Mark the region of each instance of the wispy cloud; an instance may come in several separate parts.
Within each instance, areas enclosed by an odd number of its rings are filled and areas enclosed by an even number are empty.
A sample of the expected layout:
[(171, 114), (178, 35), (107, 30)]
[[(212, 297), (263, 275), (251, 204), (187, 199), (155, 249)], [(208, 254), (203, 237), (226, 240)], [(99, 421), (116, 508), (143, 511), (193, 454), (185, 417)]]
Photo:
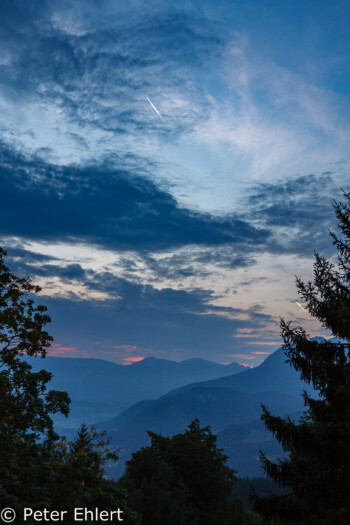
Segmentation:
[[(281, 179), (275, 182), (256, 184), (247, 191), (247, 197), (244, 204), (244, 212), (245, 216), (255, 217), (259, 224), (268, 228), (272, 228), (274, 232), (273, 237), (269, 239), (267, 250), (276, 253), (293, 253), (308, 256), (312, 256), (314, 250), (319, 250), (326, 254), (332, 254), (334, 250), (329, 236), (324, 234), (330, 229), (334, 229), (336, 225), (332, 201), (330, 195), (336, 200), (341, 200), (342, 193), (334, 175), (330, 171), (319, 175), (311, 174), (294, 178)], [(348, 187), (348, 180), (343, 180), (344, 190)]]
[[(7, 26), (9, 18), (22, 9), (3, 6), (2, 49), (4, 60), (0, 66), (1, 76), (0, 92), (8, 108), (15, 114), (29, 115), (29, 124), (35, 127), (45, 126), (51, 138), (60, 136), (61, 141), (64, 130), (84, 148), (98, 137), (105, 139), (112, 135), (124, 139), (134, 137), (142, 141), (148, 136), (163, 135), (167, 137), (188, 131), (208, 116), (209, 101), (204, 90), (195, 84), (195, 71), (221, 55), (225, 44), (224, 32), (216, 30), (214, 22), (194, 16), (187, 16), (185, 12), (140, 9), (140, 16), (134, 11), (132, 19), (108, 5), (113, 23), (106, 22), (106, 18), (96, 16), (96, 23), (92, 26), (86, 17), (80, 17), (70, 10), (65, 17), (59, 1), (56, 6), (50, 6), (38, 13), (25, 8), (11, 34)], [(159, 117), (158, 125), (149, 119), (149, 113), (144, 103), (146, 92), (151, 93), (165, 110), (167, 119), (163, 119), (157, 107), (147, 98)], [(12, 123), (10, 110), (6, 117)], [(28, 52), (32, 60), (27, 60)]]
[(226, 82), (225, 98), (220, 97), (213, 101), (209, 119), (196, 128), (197, 138), (212, 146), (214, 151), (220, 146), (224, 149), (232, 148), (231, 159), (244, 166), (245, 176), (254, 179), (262, 179), (311, 170), (321, 170), (342, 159), (350, 160), (345, 147), (350, 137), (350, 127), (344, 115), (348, 110), (342, 97), (323, 86), (314, 83), (292, 70), (282, 66), (270, 58), (257, 53), (254, 47), (254, 41), (241, 34), (231, 46), (227, 45), (226, 60), (222, 75)]
[[(314, 249), (332, 257), (332, 246), (325, 232), (333, 223), (332, 197), (341, 196), (337, 186), (348, 184), (349, 109), (347, 103), (348, 78), (341, 75), (346, 62), (347, 17), (339, 18), (344, 2), (319, 3), (317, 11), (302, 1), (261, 9), (257, 3), (179, 2), (175, 6), (168, 2), (76, 0), (73, 6), (63, 0), (30, 2), (14, 1), (0, 3), (0, 101), (1, 141), (0, 236), (9, 249), (11, 267), (20, 274), (35, 277), (43, 286), (55, 320), (53, 328), (61, 343), (55, 350), (73, 355), (77, 352), (112, 354), (118, 360), (165, 352), (181, 357), (200, 355), (225, 360), (225, 355), (238, 352), (255, 364), (278, 340), (278, 316), (285, 311), (292, 317), (299, 311), (292, 296), (294, 269), (304, 268)], [(316, 31), (309, 27), (309, 19), (321, 21)], [(290, 11), (300, 30), (297, 36)]]

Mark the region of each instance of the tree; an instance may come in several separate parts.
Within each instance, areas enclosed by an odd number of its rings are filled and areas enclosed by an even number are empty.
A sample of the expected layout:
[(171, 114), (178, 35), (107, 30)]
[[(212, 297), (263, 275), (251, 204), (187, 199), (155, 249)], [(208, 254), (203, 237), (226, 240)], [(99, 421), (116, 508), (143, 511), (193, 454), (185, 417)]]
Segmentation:
[(182, 434), (177, 434), (170, 438), (149, 432), (151, 439), (151, 445), (133, 454), (132, 459), (128, 461), (125, 474), (120, 481), (120, 485), (127, 488), (129, 505), (142, 515), (142, 525), (175, 524), (181, 525), (190, 524), (210, 525), (216, 523), (228, 523), (229, 512), (228, 499), (231, 494), (235, 477), (234, 473), (226, 464), (227, 457), (221, 449), (217, 448), (217, 437), (211, 432), (209, 427), (201, 428), (198, 420), (194, 420)]
[[(71, 511), (75, 507), (99, 508), (105, 510), (122, 509), (125, 524), (136, 525), (139, 521), (138, 515), (128, 509), (125, 503), (126, 494), (118, 488), (116, 482), (106, 478), (104, 468), (106, 462), (117, 460), (117, 454), (108, 449), (109, 442), (104, 433), (82, 426), (73, 441), (68, 441), (55, 433), (51, 415), (59, 412), (68, 416), (70, 399), (67, 393), (46, 389), (53, 375), (44, 370), (34, 373), (25, 356), (40, 356), (44, 358), (52, 340), (45, 327), (51, 320), (44, 305), (35, 306), (31, 294), (39, 293), (40, 287), (32, 285), (30, 279), (21, 279), (12, 274), (4, 262), (6, 252), (0, 247), (0, 508), (11, 507), (17, 514), (16, 523), (23, 523), (23, 507), (35, 510), (50, 509)], [(65, 523), (75, 523), (71, 515)], [(28, 518), (25, 523), (37, 523)]]
[(51, 499), (51, 505), (54, 509), (67, 511), (69, 516), (73, 516), (74, 509), (84, 507), (90, 509), (99, 508), (105, 511), (121, 509), (124, 523), (138, 525), (140, 518), (137, 513), (131, 510), (126, 503), (126, 491), (118, 487), (116, 481), (106, 478), (105, 465), (118, 459), (117, 452), (109, 450), (110, 438), (106, 437), (106, 431), (98, 432), (95, 427), (88, 429), (86, 425), (82, 424), (74, 440), (68, 441), (63, 438), (55, 444), (55, 452), (52, 463), (53, 469), (56, 475), (55, 484), (52, 488)]
[(23, 359), (23, 355), (45, 357), (52, 338), (44, 328), (51, 319), (46, 313), (46, 307), (41, 305), (35, 306), (34, 301), (29, 295), (40, 291), (40, 287), (32, 285), (30, 279), (21, 279), (12, 274), (4, 262), (6, 252), (0, 248), (0, 458), (0, 506), (11, 506), (16, 510), (24, 501), (27, 505), (44, 503), (50, 499), (49, 491), (44, 489), (52, 475), (49, 459), (49, 450), (58, 436), (54, 433), (51, 415), (58, 412), (67, 415), (69, 410), (69, 398), (66, 392), (47, 391), (46, 386), (53, 375), (44, 370), (34, 373), (30, 364)]
[(301, 327), (295, 328), (281, 319), (281, 328), (287, 362), (297, 370), (306, 383), (311, 383), (319, 395), (314, 398), (303, 392), (306, 411), (298, 423), (288, 418), (281, 418), (273, 415), (264, 406), (262, 418), (266, 426), (289, 453), (289, 458), (275, 464), (262, 454), (263, 467), (270, 478), (289, 488), (289, 492), (284, 496), (264, 498), (256, 497), (255, 508), (265, 516), (276, 517), (283, 523), (314, 524), (350, 524), (350, 449), (349, 445), (350, 427), (350, 220), (350, 194), (344, 192), (346, 202), (334, 204), (340, 235), (330, 232), (338, 252), (336, 264), (315, 253), (313, 282), (304, 283), (297, 278), (298, 291), (311, 315), (320, 321), (323, 327), (331, 332), (336, 340), (312, 340)]

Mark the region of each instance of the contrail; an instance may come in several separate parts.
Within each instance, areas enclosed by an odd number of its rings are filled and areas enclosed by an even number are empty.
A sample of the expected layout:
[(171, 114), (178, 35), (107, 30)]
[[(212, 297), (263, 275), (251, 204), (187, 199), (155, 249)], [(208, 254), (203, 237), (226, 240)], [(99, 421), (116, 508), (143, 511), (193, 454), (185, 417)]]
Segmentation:
[(303, 311), (307, 312), (307, 311), (300, 303), (296, 301), (296, 303)]
[(151, 100), (147, 97), (146, 97), (151, 106), (160, 118), (163, 119), (162, 115), (161, 114), (157, 108), (155, 107)]

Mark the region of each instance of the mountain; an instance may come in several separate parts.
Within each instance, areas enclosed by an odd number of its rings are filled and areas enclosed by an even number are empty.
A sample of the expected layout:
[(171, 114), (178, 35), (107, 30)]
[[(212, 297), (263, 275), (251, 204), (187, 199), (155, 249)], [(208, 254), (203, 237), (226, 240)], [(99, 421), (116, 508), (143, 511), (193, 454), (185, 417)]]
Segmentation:
[(103, 427), (112, 437), (115, 446), (136, 449), (148, 443), (147, 430), (169, 436), (182, 431), (197, 417), (203, 426), (209, 425), (216, 434), (231, 424), (239, 424), (246, 423), (259, 417), (261, 413), (261, 402), (267, 405), (278, 414), (287, 414), (301, 409), (303, 404), (302, 399), (284, 394), (274, 392), (252, 393), (239, 392), (228, 388), (211, 388), (200, 387), (163, 398), (142, 406), (139, 404), (125, 413), (109, 422), (104, 422)]
[(197, 387), (210, 388), (228, 388), (239, 391), (253, 393), (268, 391), (273, 391), (291, 395), (300, 395), (304, 389), (312, 393), (312, 388), (301, 380), (298, 372), (286, 363), (286, 358), (281, 348), (266, 358), (261, 365), (255, 368), (245, 370), (239, 374), (187, 385), (169, 392), (164, 396), (170, 396), (193, 389)]
[[(147, 430), (167, 436), (183, 431), (194, 418), (198, 418), (203, 426), (209, 425), (214, 433), (218, 433), (224, 443), (220, 443), (226, 454), (233, 457), (229, 463), (233, 468), (239, 469), (239, 475), (262, 475), (257, 459), (259, 451), (259, 431), (255, 435), (255, 442), (251, 434), (246, 444), (244, 434), (241, 440), (237, 437), (230, 442), (230, 435), (245, 425), (250, 423), (261, 416), (261, 403), (265, 404), (275, 413), (281, 415), (291, 414), (303, 409), (303, 399), (299, 396), (290, 396), (286, 394), (274, 392), (266, 392), (252, 393), (240, 392), (227, 388), (211, 388), (199, 387), (194, 389), (151, 401), (136, 404), (109, 422), (99, 425), (99, 429), (106, 429), (112, 440), (113, 446), (119, 448), (119, 460), (116, 466), (108, 470), (110, 475), (117, 478), (123, 474), (125, 463), (134, 451), (149, 444), (150, 440)], [(279, 445), (274, 442), (266, 430), (262, 441), (267, 453), (277, 455), (280, 451)], [(258, 426), (263, 427), (262, 423), (258, 421)], [(225, 430), (232, 425), (229, 431)]]
[(143, 400), (133, 405), (111, 420), (98, 423), (98, 426), (109, 431), (111, 430), (116, 431), (121, 428), (126, 424), (143, 414), (143, 412), (155, 404), (157, 400)]
[(310, 390), (305, 383), (300, 380), (299, 374), (285, 362), (285, 357), (281, 349), (273, 353), (257, 368), (246, 370), (238, 374), (207, 381), (194, 383), (171, 391), (156, 400), (139, 403), (103, 425), (112, 437), (114, 446), (122, 448), (121, 462), (114, 474), (121, 475), (124, 461), (130, 457), (131, 452), (148, 443), (147, 429), (167, 436), (182, 431), (194, 418), (198, 418), (203, 426), (210, 425), (214, 433), (219, 433), (221, 445), (232, 459), (229, 463), (235, 468), (240, 468), (239, 475), (262, 475), (257, 460), (260, 442), (264, 444), (264, 449), (269, 456), (275, 457), (282, 451), (260, 421), (256, 421), (261, 415), (261, 403), (267, 405), (272, 412), (282, 416), (303, 410), (303, 401), (301, 394), (304, 388)]
[(235, 363), (224, 365), (201, 359), (191, 359), (179, 362), (170, 361), (165, 359), (147, 358), (131, 365), (125, 366), (99, 359), (48, 357), (44, 359), (32, 357), (25, 357), (35, 370), (45, 369), (53, 373), (53, 378), (49, 385), (50, 389), (63, 390), (68, 392), (72, 400), (71, 413), (68, 420), (60, 415), (54, 417), (57, 425), (67, 427), (74, 427), (83, 422), (88, 424), (106, 419), (110, 419), (135, 403), (145, 399), (152, 399), (157, 398), (171, 389), (175, 389), (186, 384), (233, 374), (241, 372), (244, 367)]

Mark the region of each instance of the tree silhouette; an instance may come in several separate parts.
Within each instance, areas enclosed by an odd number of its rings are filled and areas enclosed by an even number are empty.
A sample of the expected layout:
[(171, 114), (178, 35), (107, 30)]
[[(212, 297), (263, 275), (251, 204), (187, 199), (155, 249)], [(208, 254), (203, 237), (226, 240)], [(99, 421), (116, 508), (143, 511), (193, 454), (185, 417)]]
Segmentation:
[(346, 201), (334, 204), (340, 234), (331, 233), (337, 252), (337, 264), (315, 253), (313, 281), (305, 283), (297, 278), (297, 288), (310, 314), (321, 322), (322, 326), (330, 331), (336, 340), (312, 340), (301, 327), (293, 328), (290, 323), (281, 320), (281, 328), (287, 362), (297, 370), (305, 382), (313, 385), (318, 394), (315, 398), (304, 392), (303, 396), (306, 408), (304, 415), (297, 424), (289, 418), (274, 417), (264, 406), (262, 418), (267, 427), (289, 453), (289, 458), (274, 464), (265, 455), (261, 454), (262, 465), (269, 477), (291, 490), (286, 496), (263, 498), (255, 497), (255, 508), (266, 517), (276, 517), (283, 523), (314, 524), (350, 524), (350, 449), (349, 445), (350, 427), (350, 220), (350, 193), (344, 193)]
[(234, 473), (226, 464), (227, 456), (216, 446), (217, 437), (211, 432), (209, 427), (201, 428), (198, 420), (194, 420), (184, 432), (170, 437), (165, 437), (149, 432), (151, 439), (151, 445), (133, 454), (132, 460), (128, 461), (125, 474), (119, 483), (128, 489), (128, 504), (142, 515), (142, 525), (170, 525), (174, 524), (209, 525), (216, 523), (227, 524), (229, 513), (228, 499), (231, 494), (235, 477)]
[[(71, 511), (76, 507), (99, 508), (105, 510), (122, 509), (125, 524), (136, 525), (139, 521), (139, 516), (128, 508), (125, 503), (126, 493), (119, 489), (115, 481), (105, 478), (104, 464), (117, 460), (117, 455), (108, 448), (109, 440), (103, 433), (82, 425), (73, 441), (69, 442), (55, 433), (51, 415), (58, 412), (68, 415), (70, 401), (67, 393), (46, 389), (53, 375), (44, 370), (35, 373), (25, 356), (45, 356), (52, 340), (45, 327), (51, 320), (44, 305), (36, 306), (30, 294), (39, 293), (40, 287), (32, 285), (30, 279), (21, 279), (12, 274), (4, 262), (6, 252), (0, 247), (0, 508), (11, 507), (17, 514), (16, 523), (23, 523), (23, 508), (27, 507), (36, 510), (45, 509), (60, 509), (71, 513), (65, 521), (68, 525), (75, 523)], [(28, 518), (25, 523), (37, 523), (33, 518)]]
[(38, 293), (40, 288), (31, 284), (30, 279), (21, 279), (12, 274), (4, 262), (6, 252), (0, 247), (0, 458), (0, 506), (11, 506), (16, 510), (23, 501), (29, 504), (40, 504), (49, 500), (48, 480), (53, 476), (49, 463), (49, 452), (54, 441), (58, 438), (53, 429), (52, 414), (59, 412), (67, 415), (69, 408), (69, 398), (66, 392), (47, 391), (47, 384), (53, 375), (44, 370), (34, 373), (30, 364), (23, 359), (23, 355), (44, 357), (52, 339), (45, 329), (46, 324), (50, 322), (50, 318), (46, 313), (46, 307), (41, 305), (35, 306), (34, 301), (29, 294)]
[[(56, 443), (52, 463), (53, 469), (56, 475), (55, 482), (51, 492), (51, 508), (68, 511), (68, 516), (74, 516), (74, 509), (84, 507), (90, 509), (98, 508), (108, 512), (120, 508), (123, 513), (122, 517), (124, 523), (136, 525), (140, 520), (139, 515), (128, 507), (126, 500), (126, 492), (119, 487), (115, 481), (106, 477), (105, 465), (118, 459), (116, 452), (109, 450), (110, 438), (106, 437), (106, 431), (98, 432), (95, 427), (89, 429), (86, 425), (82, 424), (73, 440), (69, 441), (62, 439)], [(119, 520), (115, 518), (115, 523)]]

